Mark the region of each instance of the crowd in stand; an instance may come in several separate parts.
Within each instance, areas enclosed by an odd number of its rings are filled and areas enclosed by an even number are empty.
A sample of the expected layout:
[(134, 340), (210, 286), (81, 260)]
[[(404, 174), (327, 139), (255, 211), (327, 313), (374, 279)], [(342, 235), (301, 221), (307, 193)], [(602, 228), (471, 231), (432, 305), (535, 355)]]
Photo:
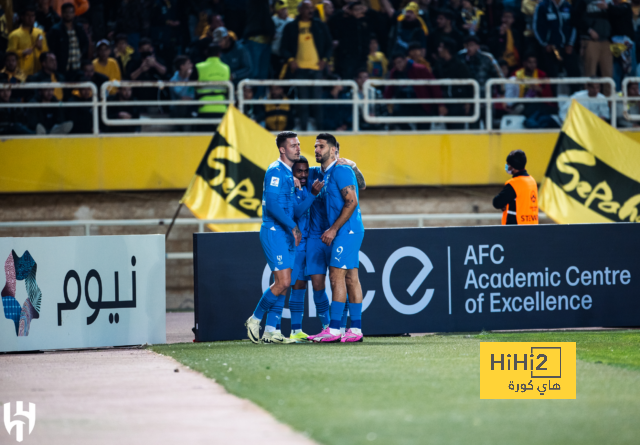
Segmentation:
[[(359, 113), (393, 116), (470, 116), (476, 111), (470, 101), (437, 103), (437, 99), (470, 99), (474, 93), (470, 84), (393, 86), (363, 89), (367, 79), (474, 79), (480, 84), (480, 95), (514, 100), (493, 105), (493, 117), (520, 116), (525, 128), (557, 128), (566, 115), (569, 102), (518, 102), (517, 98), (549, 98), (564, 94), (580, 99), (593, 98), (582, 103), (607, 121), (612, 103), (605, 98), (621, 91), (624, 78), (638, 75), (637, 62), (640, 43), (640, 0), (354, 0), (37, 0), (0, 0), (0, 83), (91, 82), (99, 89), (106, 81), (230, 81), (236, 86), (244, 79), (356, 80), (358, 97), (435, 99), (433, 103), (377, 105)], [(352, 106), (341, 104), (312, 105), (294, 104), (294, 99), (351, 99), (354, 92), (347, 86), (321, 87), (257, 86), (243, 88), (244, 99), (281, 99), (286, 103), (245, 106), (244, 112), (270, 131), (311, 130), (345, 131), (353, 128)], [(19, 107), (20, 103), (92, 102), (93, 89), (79, 87), (59, 89), (0, 89), (0, 105), (14, 104), (0, 108), (0, 134), (35, 134), (92, 133), (93, 126), (92, 107)], [(218, 104), (183, 106), (136, 106), (130, 102), (164, 100), (224, 100), (228, 95), (223, 87), (176, 86), (171, 88), (110, 86), (106, 89), (109, 119), (125, 120), (164, 114), (178, 118), (222, 116), (227, 106)], [(613, 78), (616, 90), (612, 92), (609, 84), (595, 81), (561, 86), (554, 84), (499, 84), (485, 92), (486, 81), (501, 78), (520, 80), (570, 77)], [(411, 129), (439, 129), (435, 124), (373, 125), (360, 118), (360, 130)], [(617, 105), (617, 125), (629, 127), (638, 125), (625, 119), (623, 111), (639, 113), (640, 99)], [(138, 125), (106, 126), (100, 121), (100, 131), (119, 132), (141, 131)], [(445, 124), (448, 129), (479, 128), (483, 119), (473, 124)], [(628, 96), (639, 96), (637, 83), (629, 83)], [(183, 128), (202, 131), (202, 127), (188, 126)]]

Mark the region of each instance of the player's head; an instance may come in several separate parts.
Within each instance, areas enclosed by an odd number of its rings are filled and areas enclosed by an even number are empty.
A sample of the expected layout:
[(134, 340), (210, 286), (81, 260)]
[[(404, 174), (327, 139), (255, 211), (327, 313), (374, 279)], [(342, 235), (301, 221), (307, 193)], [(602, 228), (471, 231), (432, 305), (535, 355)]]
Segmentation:
[(516, 170), (520, 171), (525, 169), (527, 161), (526, 154), (521, 150), (513, 150), (508, 154), (506, 161), (508, 166), (511, 167), (511, 171)]
[(299, 160), (295, 162), (292, 168), (292, 172), (294, 177), (298, 179), (303, 187), (306, 186), (309, 173), (309, 165), (308, 161), (305, 156), (300, 156)]
[(287, 131), (283, 131), (278, 134), (276, 138), (276, 144), (280, 153), (281, 157), (283, 156), (291, 162), (295, 162), (299, 160), (300, 156), (300, 143), (297, 136), (296, 132)]
[(321, 133), (316, 137), (316, 141), (314, 146), (315, 150), (316, 161), (322, 164), (329, 160), (333, 160), (337, 159), (338, 145), (336, 138), (332, 135), (328, 133)]

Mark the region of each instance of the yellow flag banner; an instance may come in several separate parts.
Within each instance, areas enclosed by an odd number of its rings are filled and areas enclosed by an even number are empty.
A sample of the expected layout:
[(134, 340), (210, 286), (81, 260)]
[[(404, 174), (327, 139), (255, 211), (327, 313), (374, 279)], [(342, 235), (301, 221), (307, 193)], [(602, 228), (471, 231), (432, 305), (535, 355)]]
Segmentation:
[(603, 121), (574, 99), (550, 160), (540, 192), (540, 207), (554, 221), (561, 224), (578, 223), (626, 222), (640, 222), (637, 209), (640, 202), (640, 145)]
[[(275, 142), (275, 136), (241, 113), (235, 107), (230, 106), (212, 139), (181, 202), (188, 207), (198, 219), (241, 219), (262, 217), (262, 197), (264, 177), (267, 167), (278, 158), (279, 154)], [(260, 227), (260, 223), (239, 223), (237, 224), (210, 224), (209, 228), (214, 231), (257, 231)]]

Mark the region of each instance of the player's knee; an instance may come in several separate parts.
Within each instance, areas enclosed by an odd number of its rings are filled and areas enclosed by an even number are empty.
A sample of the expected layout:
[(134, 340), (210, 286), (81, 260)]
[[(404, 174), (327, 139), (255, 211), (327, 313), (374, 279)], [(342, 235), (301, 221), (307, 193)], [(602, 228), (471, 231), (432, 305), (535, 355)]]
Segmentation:
[(358, 273), (354, 274), (348, 274), (345, 278), (345, 280), (347, 287), (357, 286), (359, 283), (359, 278), (357, 274)]

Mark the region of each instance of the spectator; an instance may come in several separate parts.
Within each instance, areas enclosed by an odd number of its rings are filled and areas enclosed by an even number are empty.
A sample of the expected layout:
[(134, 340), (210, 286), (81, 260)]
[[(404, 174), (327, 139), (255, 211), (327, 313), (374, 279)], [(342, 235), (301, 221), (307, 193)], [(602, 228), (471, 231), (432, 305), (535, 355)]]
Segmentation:
[(488, 43), (492, 53), (496, 58), (506, 60), (511, 71), (520, 66), (520, 56), (522, 49), (522, 34), (518, 32), (514, 29), (514, 24), (515, 20), (513, 11), (509, 10), (505, 10), (502, 14), (502, 22), (499, 28), (494, 28), (490, 34)]
[[(177, 57), (174, 62), (174, 67), (176, 70), (170, 80), (173, 82), (186, 82), (190, 80), (193, 72), (193, 65), (188, 56), (181, 55)], [(170, 88), (171, 98), (174, 101), (192, 101), (196, 100), (195, 89), (193, 86), (176, 86)], [(172, 117), (184, 118), (190, 116), (197, 115), (193, 106), (173, 106), (169, 109)]]
[[(335, 12), (335, 8), (331, 0), (324, 0), (320, 3), (316, 3), (316, 8), (321, 20), (326, 23), (331, 17)], [(349, 6), (349, 4), (346, 5)]]
[(18, 55), (13, 52), (6, 52), (5, 57), (4, 68), (0, 72), (2, 74), (6, 74), (8, 83), (20, 83), (26, 81), (26, 74), (22, 71), (18, 65)]
[[(71, 134), (93, 134), (93, 115), (94, 109), (90, 106), (86, 107), (76, 107), (70, 108), (69, 115), (73, 124)], [(93, 93), (90, 88), (80, 88), (73, 92), (69, 101), (72, 103), (85, 103), (89, 106), (92, 102)], [(78, 82), (90, 82), (90, 78), (81, 77)]]
[(80, 68), (81, 60), (88, 57), (88, 38), (81, 24), (75, 22), (75, 6), (70, 3), (65, 3), (62, 7), (62, 21), (53, 26), (47, 35), (47, 39), (50, 49), (56, 56), (61, 71), (69, 80), (74, 80)]
[(414, 42), (409, 45), (409, 49), (408, 54), (410, 59), (414, 62), (431, 69), (431, 66), (425, 57), (426, 55), (426, 49), (418, 42)]
[(351, 79), (355, 77), (358, 68), (365, 65), (369, 51), (369, 43), (370, 31), (365, 16), (367, 9), (363, 4), (358, 1), (349, 3), (344, 9), (339, 11), (332, 16), (328, 24), (335, 45), (337, 41), (334, 51), (334, 61), (336, 73), (343, 79)]
[(388, 69), (388, 62), (383, 52), (379, 51), (379, 46), (378, 41), (374, 33), (369, 40), (369, 52), (367, 60), (367, 65), (369, 77), (372, 79), (382, 79), (386, 77)]
[[(247, 19), (244, 35), (245, 46), (252, 62), (252, 71), (246, 77), (250, 77), (254, 79), (267, 79), (269, 76), (269, 68), (271, 53), (270, 43), (274, 37), (275, 31), (275, 25), (270, 16), (271, 14), (269, 0), (248, 0), (247, 9)], [(265, 95), (263, 91), (261, 95)]]
[[(574, 25), (577, 29), (583, 44), (582, 54), (583, 52), (584, 75), (589, 77), (596, 76), (600, 71), (600, 76), (605, 77), (613, 77), (613, 58), (610, 47), (611, 29), (611, 25), (609, 21), (608, 5), (606, 0), (576, 0), (573, 4), (572, 16), (574, 20)], [(606, 96), (610, 96), (610, 86), (605, 83), (604, 92)]]
[[(261, 107), (259, 105), (245, 102), (243, 111), (244, 115), (259, 124), (262, 125)], [(242, 90), (243, 100), (250, 101), (254, 99), (254, 92), (253, 88), (249, 85), (244, 85)]]
[[(636, 82), (630, 82), (627, 86), (627, 97), (635, 99), (628, 101), (626, 107), (622, 101), (617, 103), (617, 123), (619, 128), (636, 128), (640, 126), (640, 122), (627, 119), (629, 115), (640, 115), (640, 95), (639, 84)], [(622, 91), (619, 96), (623, 95)]]
[[(382, 130), (384, 126), (377, 124), (372, 124), (367, 122), (364, 118), (365, 113), (371, 116), (381, 116), (385, 115), (382, 104), (372, 105), (367, 109), (363, 104), (360, 105), (359, 124), (359, 129), (363, 131), (369, 131)], [(365, 94), (368, 94), (369, 99), (382, 99), (382, 95), (379, 89), (370, 88), (366, 93), (364, 87), (365, 82), (369, 79), (368, 70), (361, 67), (355, 80), (358, 86), (358, 97), (361, 101), (365, 99)]]
[(149, 36), (156, 46), (160, 59), (167, 61), (173, 61), (181, 49), (182, 41), (181, 34), (179, 30), (180, 25), (178, 5), (179, 0), (150, 0), (150, 23)]
[(52, 0), (52, 5), (57, 14), (61, 16), (63, 15), (64, 5), (68, 4), (72, 4), (74, 7), (74, 12), (76, 16), (84, 15), (89, 9), (89, 0)]
[(121, 74), (127, 73), (128, 64), (132, 59), (135, 51), (128, 43), (127, 36), (124, 34), (118, 34), (115, 39), (114, 56), (118, 63), (120, 70)]
[[(335, 131), (347, 131), (351, 128), (353, 120), (352, 106), (347, 104), (330, 104), (325, 106), (324, 120), (322, 123), (322, 130)], [(325, 92), (324, 98), (328, 99), (343, 100), (351, 99), (352, 95), (351, 89), (346, 89), (341, 85), (334, 85), (330, 90)]]
[(81, 63), (81, 68), (83, 75), (82, 77), (95, 84), (99, 93), (101, 87), (103, 83), (109, 81), (109, 78), (103, 74), (95, 72), (94, 63), (90, 60), (83, 60)]
[(540, 62), (546, 73), (551, 77), (558, 77), (560, 67), (564, 66), (568, 77), (580, 77), (580, 72), (577, 55), (574, 49), (576, 41), (576, 31), (571, 24), (571, 4), (566, 0), (541, 0), (536, 9), (533, 18), (532, 27), (539, 46)]
[[(110, 120), (126, 120), (139, 119), (139, 107), (134, 105), (116, 105), (107, 106), (107, 115)], [(119, 87), (116, 94), (107, 98), (107, 101), (112, 103), (123, 102), (133, 102), (136, 100), (133, 96), (131, 87)], [(133, 133), (141, 131), (139, 126), (130, 125), (112, 126), (114, 125), (105, 127), (105, 131), (112, 133)]]
[[(57, 60), (55, 54), (51, 52), (45, 52), (40, 55), (40, 65), (42, 66), (42, 70), (35, 74), (27, 78), (27, 82), (32, 83), (39, 82), (37, 83), (49, 82), (53, 83), (58, 82), (65, 82), (65, 77), (57, 72)], [(64, 97), (64, 91), (60, 88), (54, 88), (54, 97), (59, 101), (62, 101)]]
[(285, 2), (284, 0), (278, 0), (274, 7), (275, 13), (272, 17), (275, 29), (274, 36), (271, 46), (271, 62), (273, 73), (278, 76), (284, 64), (280, 51), (281, 41), (285, 25), (294, 20), (288, 14)]
[[(281, 46), (281, 54), (288, 62), (291, 75), (294, 79), (306, 79), (315, 80), (322, 79), (322, 73), (328, 60), (331, 56), (332, 44), (332, 39), (325, 23), (313, 17), (313, 6), (310, 0), (304, 0), (298, 6), (299, 15), (296, 19), (285, 26)], [(307, 99), (311, 97), (319, 100), (322, 96), (322, 89), (315, 87), (299, 87), (298, 94), (300, 99)], [(307, 130), (309, 114), (309, 104), (299, 105), (300, 127), (303, 131)], [(317, 125), (323, 122), (323, 111), (322, 106), (315, 106), (315, 117)]]
[[(502, 117), (506, 115), (511, 115), (522, 114), (525, 105), (514, 105), (514, 102), (508, 103), (502, 102), (493, 104), (493, 113), (494, 125), (499, 126)], [(519, 97), (520, 87), (514, 84), (503, 84), (501, 85), (495, 85), (492, 92), (492, 96), (495, 98), (515, 98)], [(511, 80), (516, 80), (516, 76), (510, 76), (510, 69), (508, 64), (505, 60), (501, 59), (498, 63), (502, 73), (503, 78)]]
[[(554, 103), (530, 102), (520, 106), (516, 105), (517, 110), (527, 118), (524, 124), (525, 128), (556, 128), (560, 126), (557, 123), (551, 116), (556, 110)], [(523, 57), (523, 68), (515, 72), (515, 79), (519, 80), (544, 79), (548, 78), (545, 72), (537, 68), (537, 58), (534, 53), (529, 53)], [(519, 86), (518, 97), (531, 98), (541, 98), (553, 96), (551, 88), (549, 84), (523, 84)]]
[[(278, 104), (268, 104), (264, 105), (264, 111), (262, 114), (262, 120), (264, 120), (265, 126), (266, 129), (273, 132), (279, 132), (293, 129), (294, 123), (292, 112), (291, 105), (287, 103), (282, 103)], [(268, 97), (270, 99), (288, 100), (282, 87), (278, 85), (272, 85), (269, 90)]]
[(635, 32), (634, 27), (632, 5), (622, 0), (613, 0), (613, 4), (609, 4), (609, 9), (612, 32), (612, 51), (614, 58), (613, 71), (613, 77), (615, 81), (617, 90), (621, 90), (623, 78), (629, 75), (635, 75), (637, 63), (636, 52)]
[[(487, 81), (493, 78), (499, 78), (502, 74), (490, 53), (486, 53), (480, 50), (480, 41), (477, 35), (470, 35), (465, 38), (465, 49), (459, 52), (458, 56), (466, 65), (472, 78), (477, 81), (480, 87), (480, 96), (485, 98), (485, 86)], [(484, 121), (483, 117), (485, 109), (481, 106), (481, 118), (476, 122), (470, 124), (470, 128), (480, 128), (480, 121)], [(473, 109), (471, 109), (469, 114), (473, 114)]]
[(116, 27), (116, 31), (119, 35), (121, 33), (126, 35), (128, 43), (134, 48), (139, 47), (140, 45), (141, 33), (147, 31), (147, 20), (148, 14), (143, 6), (144, 2), (137, 0), (121, 0), (117, 13)]
[(51, 0), (38, 0), (38, 4), (36, 12), (36, 21), (34, 26), (42, 30), (46, 33), (57, 23), (61, 20), (60, 16), (51, 6)]
[[(438, 63), (435, 76), (439, 79), (468, 79), (472, 76), (468, 68), (461, 60), (456, 57), (457, 42), (452, 39), (447, 37), (443, 37), (438, 48)], [(440, 105), (439, 104), (438, 111), (439, 116), (461, 116), (468, 115), (471, 108), (470, 103), (449, 103)], [(451, 85), (443, 87), (442, 96), (449, 99), (456, 99), (469, 98), (473, 97), (472, 87), (464, 85)], [(447, 129), (463, 129), (465, 124), (457, 123), (446, 123)]]
[(600, 83), (586, 83), (586, 89), (575, 93), (571, 96), (569, 100), (563, 103), (560, 108), (560, 118), (565, 122), (572, 100), (575, 99), (582, 105), (597, 116), (606, 121), (609, 121), (610, 117), (610, 112), (606, 96), (600, 93)]
[[(0, 108), (0, 135), (27, 135), (34, 134), (34, 131), (30, 130), (26, 125), (26, 115), (23, 107), (18, 106), (20, 101), (12, 98), (12, 90), (8, 88), (4, 89), (0, 89), (0, 104), (15, 104), (16, 106), (12, 108)], [(1, 83), (8, 84), (6, 74), (0, 82)]]
[(424, 21), (419, 15), (420, 8), (416, 2), (410, 2), (395, 18), (395, 23), (392, 24), (389, 40), (389, 53), (403, 52), (407, 52), (411, 43), (416, 42), (420, 43), (423, 47), (426, 47), (428, 30)]
[(92, 61), (96, 72), (107, 76), (110, 81), (121, 81), (122, 77), (118, 62), (113, 58), (109, 57), (111, 53), (111, 48), (108, 40), (102, 40), (97, 43), (97, 51), (98, 57)]
[(222, 52), (220, 57), (222, 62), (230, 67), (231, 79), (236, 86), (242, 80), (250, 77), (253, 70), (253, 67), (250, 53), (243, 44), (234, 40), (230, 37), (226, 28), (220, 27), (215, 30), (213, 34), (213, 44), (219, 46)]
[(438, 59), (440, 43), (443, 39), (448, 38), (452, 40), (455, 44), (453, 50), (455, 55), (462, 47), (463, 43), (463, 34), (455, 28), (453, 24), (454, 18), (454, 13), (450, 10), (442, 10), (438, 12), (436, 23), (437, 28), (429, 39), (428, 51), (430, 57), (434, 60)]
[[(167, 70), (162, 61), (156, 59), (154, 52), (154, 48), (150, 39), (144, 38), (140, 42), (138, 50), (140, 54), (127, 64), (128, 76), (131, 80), (146, 81), (158, 81), (164, 79)], [(136, 90), (136, 98), (146, 101), (155, 100), (158, 94), (158, 89), (151, 87), (144, 87)]]
[[(220, 59), (221, 49), (218, 45), (211, 45), (207, 51), (208, 58), (203, 62), (196, 64), (196, 70), (191, 75), (199, 81), (229, 81), (231, 77), (230, 68)], [(214, 119), (221, 118), (226, 111), (227, 106), (223, 104), (212, 104), (201, 106), (198, 111), (198, 116), (202, 118), (210, 118)], [(222, 87), (212, 87), (210, 88), (198, 88), (197, 93), (200, 100), (225, 100), (227, 91)], [(216, 126), (204, 128), (215, 130)]]
[(73, 127), (73, 121), (65, 121), (65, 117), (63, 108), (54, 105), (60, 102), (54, 95), (54, 90), (50, 88), (38, 90), (35, 96), (31, 99), (30, 103), (51, 104), (52, 106), (47, 107), (27, 108), (27, 127), (37, 134), (69, 134)]
[(9, 34), (8, 41), (7, 51), (16, 53), (18, 55), (19, 67), (26, 77), (32, 75), (41, 69), (40, 62), (40, 55), (44, 52), (49, 51), (46, 37), (43, 31), (34, 27), (35, 19), (35, 8), (32, 6), (26, 6), (21, 12), (20, 16), (21, 26)]
[(470, 35), (477, 35), (481, 33), (481, 25), (484, 25), (484, 20), (481, 19), (484, 14), (485, 13), (478, 8), (474, 6), (471, 0), (462, 0), (461, 4), (462, 4), (461, 14), (462, 22), (462, 28)]
[[(430, 70), (426, 67), (409, 60), (405, 53), (396, 53), (393, 57), (393, 67), (389, 74), (389, 79), (407, 79), (411, 80), (426, 79), (435, 79)], [(412, 99), (416, 98), (427, 99), (433, 99), (442, 97), (440, 89), (436, 86), (425, 85), (403, 86), (390, 86), (385, 87), (384, 96), (386, 99), (393, 98)], [(399, 116), (425, 116), (433, 115), (435, 105), (433, 103), (411, 104), (404, 104), (393, 105), (393, 114)], [(427, 129), (429, 124), (418, 124), (418, 128), (423, 129)], [(408, 125), (401, 125), (400, 129), (408, 129)]]

